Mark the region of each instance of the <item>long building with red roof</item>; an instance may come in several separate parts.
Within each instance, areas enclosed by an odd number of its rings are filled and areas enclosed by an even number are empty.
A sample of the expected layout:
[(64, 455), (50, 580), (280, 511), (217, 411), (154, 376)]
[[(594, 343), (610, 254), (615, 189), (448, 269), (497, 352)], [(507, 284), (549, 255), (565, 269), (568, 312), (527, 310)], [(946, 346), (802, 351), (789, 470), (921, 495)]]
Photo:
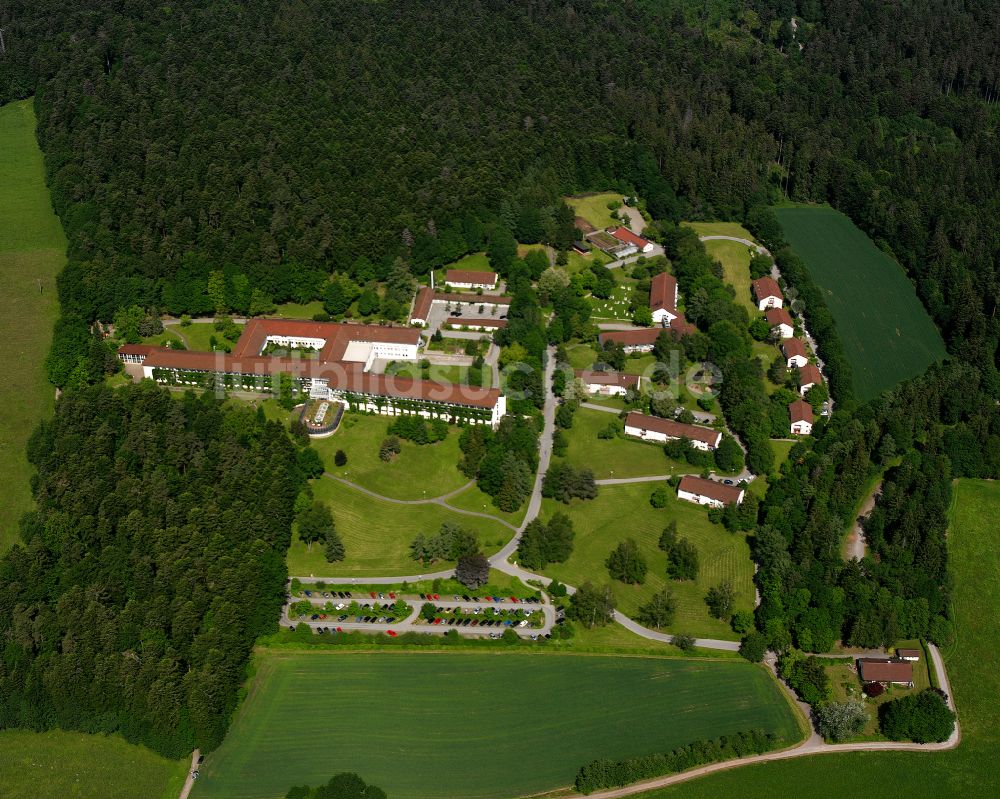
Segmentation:
[[(277, 393), (281, 374), (291, 377), (294, 392), (314, 398), (343, 401), (353, 410), (392, 415), (407, 414), (446, 418), (460, 422), (497, 424), (506, 411), (506, 399), (498, 390), (372, 373), (369, 369), (376, 360), (416, 362), (421, 332), (414, 328), (269, 319), (254, 319), (248, 322), (231, 353), (187, 351), (128, 344), (119, 349), (119, 358), (127, 363), (142, 364), (143, 376), (162, 383)], [(268, 353), (275, 348), (297, 352), (302, 358)]]

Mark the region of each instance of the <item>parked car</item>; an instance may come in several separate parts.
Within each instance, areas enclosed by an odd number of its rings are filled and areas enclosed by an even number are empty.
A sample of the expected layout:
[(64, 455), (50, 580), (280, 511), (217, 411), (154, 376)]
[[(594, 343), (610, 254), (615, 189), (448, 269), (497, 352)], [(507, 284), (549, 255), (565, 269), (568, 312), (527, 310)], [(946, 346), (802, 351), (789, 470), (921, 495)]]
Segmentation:
[(397, 633), (393, 630), (388, 630), (387, 629), (386, 634), (391, 637), (396, 637)]
[(311, 619), (312, 620), (314, 621), (319, 619), (319, 615), (317, 614), (312, 614)]
[(311, 592), (307, 590), (306, 590), (303, 592), (306, 597), (311, 597)]

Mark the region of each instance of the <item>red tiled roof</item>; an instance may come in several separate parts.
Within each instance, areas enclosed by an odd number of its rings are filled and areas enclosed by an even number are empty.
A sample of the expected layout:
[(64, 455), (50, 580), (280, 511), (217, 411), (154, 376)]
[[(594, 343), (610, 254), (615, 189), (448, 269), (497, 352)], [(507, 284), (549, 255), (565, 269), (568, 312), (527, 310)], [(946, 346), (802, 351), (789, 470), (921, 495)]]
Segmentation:
[(764, 276), (753, 281), (752, 284), (755, 297), (759, 300), (772, 296), (784, 299), (780, 288), (775, 280), (768, 276)]
[(808, 363), (804, 366), (799, 368), (800, 382), (800, 386), (806, 386), (812, 384), (822, 384), (822, 375), (816, 364)]
[(649, 243), (649, 241), (635, 234), (623, 226), (608, 230), (611, 236), (624, 243), (635, 246), (641, 250)]
[(420, 331), (414, 328), (377, 325), (311, 322), (279, 319), (257, 318), (249, 321), (231, 354), (237, 358), (252, 357), (260, 354), (269, 336), (321, 339), (325, 342), (319, 353), (320, 361), (338, 361), (342, 359), (348, 345), (352, 342), (384, 342), (416, 345), (420, 338)]
[(639, 381), (639, 376), (612, 371), (575, 370), (574, 375), (586, 384), (601, 385), (612, 385), (624, 387), (633, 387), (637, 385)]
[(693, 324), (688, 322), (685, 318), (683, 313), (677, 312), (676, 317), (669, 323), (669, 329), (674, 331), (681, 336), (693, 334), (697, 331), (697, 327)]
[(794, 323), (788, 311), (783, 308), (770, 308), (765, 313), (765, 318), (767, 322), (772, 328), (780, 324), (788, 325), (790, 327), (794, 327)]
[(602, 346), (605, 342), (609, 341), (627, 346), (652, 345), (657, 339), (660, 333), (664, 332), (665, 328), (655, 327), (641, 328), (628, 330), (604, 331), (599, 334), (599, 340)]
[(430, 287), (425, 286), (418, 291), (415, 298), (413, 309), (410, 316), (411, 319), (415, 319), (426, 320), (431, 308), (435, 293)]
[(857, 662), (859, 674), (862, 680), (869, 682), (891, 682), (908, 683), (913, 681), (912, 662), (896, 660), (869, 658), (860, 658)]
[(721, 439), (721, 433), (711, 428), (677, 422), (673, 420), (648, 415), (633, 411), (627, 415), (625, 422), (626, 426), (658, 432), (674, 438), (684, 438), (695, 441), (700, 441), (715, 447)]
[(678, 489), (693, 494), (707, 497), (727, 504), (737, 503), (744, 489), (738, 486), (729, 486), (717, 481), (707, 479), (692, 475), (686, 475), (681, 478)]
[(671, 313), (676, 312), (677, 286), (676, 277), (664, 272), (655, 276), (651, 282), (649, 303), (652, 311), (664, 309)]
[(794, 338), (784, 338), (781, 343), (781, 347), (786, 359), (795, 356), (801, 356), (808, 359), (808, 354), (804, 344), (800, 339)]
[(481, 284), (495, 286), (497, 279), (497, 273), (490, 271), (448, 270), (446, 271), (446, 282), (452, 284), (458, 283), (463, 284)]
[(160, 348), (151, 345), (135, 344), (124, 344), (118, 348), (117, 352), (121, 355), (140, 355), (147, 356), (152, 352)]
[(794, 423), (804, 421), (811, 424), (813, 421), (813, 411), (811, 405), (802, 399), (796, 400), (789, 404), (788, 408), (791, 422)]

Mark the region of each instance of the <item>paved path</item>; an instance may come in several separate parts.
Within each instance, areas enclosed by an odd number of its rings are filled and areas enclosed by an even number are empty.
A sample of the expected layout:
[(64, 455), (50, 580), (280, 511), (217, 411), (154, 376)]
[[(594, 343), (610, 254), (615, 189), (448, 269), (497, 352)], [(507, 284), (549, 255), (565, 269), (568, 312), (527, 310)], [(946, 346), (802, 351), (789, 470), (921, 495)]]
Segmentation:
[[(675, 475), (669, 474), (653, 475), (623, 478), (611, 478), (595, 479), (595, 484), (599, 486), (604, 485), (620, 485), (638, 483), (659, 482), (668, 480)], [(700, 472), (692, 473), (693, 474), (700, 474)]]
[(665, 255), (664, 249), (660, 244), (654, 244), (652, 252), (638, 254), (619, 259), (605, 264), (607, 269), (614, 269), (633, 264), (641, 258), (651, 259)]
[(707, 235), (698, 237), (701, 242), (720, 240), (737, 242), (744, 245), (760, 254), (771, 256), (771, 252), (758, 243), (743, 238), (725, 235)]
[(184, 784), (180, 793), (179, 799), (187, 799), (192, 789), (195, 779), (193, 775), (198, 768), (198, 762), (200, 755), (200, 750), (196, 748), (192, 753), (192, 758), (191, 765)]
[(611, 413), (617, 416), (622, 412), (621, 409), (587, 402), (582, 402), (580, 407), (603, 412)]
[(641, 235), (646, 226), (646, 222), (639, 209), (633, 206), (623, 205), (618, 211), (628, 216), (629, 221), (628, 228), (637, 235)]
[(883, 480), (879, 479), (873, 488), (872, 492), (866, 497), (856, 518), (852, 529), (845, 542), (844, 553), (844, 560), (861, 560), (865, 557), (866, 547), (863, 525), (863, 521), (870, 515), (881, 492)]

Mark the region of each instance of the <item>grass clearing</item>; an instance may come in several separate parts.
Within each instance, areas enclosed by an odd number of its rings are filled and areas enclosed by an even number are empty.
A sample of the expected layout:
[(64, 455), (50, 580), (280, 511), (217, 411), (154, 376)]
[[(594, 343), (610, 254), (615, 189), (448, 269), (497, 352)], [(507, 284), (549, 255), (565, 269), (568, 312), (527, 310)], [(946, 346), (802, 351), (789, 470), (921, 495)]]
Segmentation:
[(994, 520), (1000, 512), (1000, 481), (956, 480), (949, 535), (950, 568), (956, 580), (953, 597), (956, 623), (956, 643), (944, 653), (962, 725), (962, 742), (956, 750), (941, 752), (890, 752), (825, 755), (745, 767), (712, 775), (668, 789), (641, 794), (641, 799), (716, 799), (721, 796), (738, 796), (742, 799), (768, 799), (789, 795), (791, 785), (798, 797), (864, 796), (870, 799), (894, 799), (903, 795), (915, 799), (964, 796), (983, 797), (1000, 795), (1000, 771), (995, 766), (996, 754), (1000, 749), (1000, 675), (996, 654), (1000, 647), (1000, 629), (990, 621), (1000, 610), (1000, 575), (995, 557), (996, 534)]
[(44, 797), (99, 797), (103, 799), (176, 799), (185, 780), (190, 758), (174, 761), (168, 760), (143, 747), (127, 743), (120, 737), (56, 731), (38, 733), (20, 730), (0, 731), (0, 794), (6, 799), (40, 799)]
[(18, 539), (18, 519), (33, 506), (29, 484), (33, 470), (26, 458), (26, 442), (39, 420), (50, 415), (54, 406), (54, 387), (48, 382), (43, 365), (58, 312), (55, 278), (64, 265), (67, 244), (59, 221), (54, 214), (45, 181), (44, 162), (35, 137), (35, 116), (30, 99), (0, 106), (0, 286), (0, 336), (4, 343), (5, 358), (0, 385), (0, 475), (5, 488), (0, 506), (0, 553)]
[(618, 225), (622, 222), (611, 217), (611, 211), (607, 206), (610, 201), (622, 205), (623, 194), (616, 192), (605, 192), (564, 198), (565, 202), (573, 209), (575, 215), (581, 217), (597, 229), (602, 229)]
[(322, 577), (343, 576), (352, 577), (415, 574), (444, 570), (454, 564), (438, 563), (423, 566), (409, 557), (409, 545), (418, 533), (435, 534), (445, 521), (453, 522), (477, 533), (486, 554), (494, 552), (509, 540), (512, 531), (497, 522), (450, 511), (438, 504), (397, 504), (378, 500), (328, 477), (313, 481), (314, 497), (330, 506), (341, 538), (346, 550), (346, 560), (338, 563), (326, 563), (323, 547), (317, 544), (310, 549), (295, 536), (287, 555), (289, 575)]
[(746, 239), (750, 241), (756, 241), (753, 235), (744, 227), (740, 224), (735, 222), (683, 222), (682, 224), (694, 230), (701, 236), (720, 235)]
[[(638, 483), (599, 487), (597, 499), (587, 501), (575, 500), (568, 506), (553, 500), (544, 500), (542, 515), (546, 520), (559, 511), (567, 513), (573, 521), (576, 535), (573, 552), (565, 563), (551, 565), (544, 571), (548, 575), (577, 586), (586, 581), (612, 585), (620, 609), (631, 617), (655, 593), (669, 585), (678, 602), (677, 618), (669, 630), (698, 636), (737, 640), (728, 624), (710, 617), (703, 599), (709, 587), (730, 579), (737, 591), (736, 609), (752, 610), (754, 601), (753, 566), (745, 536), (727, 532), (722, 526), (709, 523), (706, 508), (672, 498), (664, 509), (653, 509), (648, 500), (657, 483)], [(696, 581), (671, 581), (666, 578), (666, 555), (658, 547), (659, 535), (671, 519), (678, 521), (678, 537), (686, 537), (699, 549), (700, 571)], [(604, 562), (617, 543), (629, 537), (635, 539), (649, 566), (645, 584), (631, 587), (610, 579)]]
[(631, 477), (671, 474), (675, 471), (691, 471), (690, 465), (667, 459), (662, 445), (621, 437), (610, 439), (600, 439), (597, 434), (614, 422), (620, 423), (614, 414), (580, 407), (574, 416), (573, 427), (564, 432), (568, 442), (565, 460), (578, 468), (591, 468), (596, 479)]
[(704, 242), (705, 248), (709, 256), (717, 260), (722, 264), (724, 281), (734, 288), (736, 301), (747, 309), (752, 318), (761, 315), (751, 296), (750, 262), (752, 255), (751, 249), (742, 243), (725, 240), (713, 240)]
[(923, 373), (930, 364), (946, 357), (944, 343), (902, 268), (876, 246), (847, 216), (827, 207), (779, 207), (774, 210), (788, 241), (805, 264), (812, 278), (823, 292), (828, 306), (837, 324), (844, 351), (853, 371), (853, 382), (859, 400), (865, 401), (903, 380)]
[(263, 652), (246, 701), (222, 746), (207, 758), (193, 792), (194, 799), (274, 799), (294, 784), (322, 782), (338, 771), (354, 771), (385, 790), (392, 799), (507, 799), (569, 785), (580, 766), (596, 757), (644, 754), (758, 725), (794, 740), (799, 736), (796, 718), (763, 668), (733, 661), (701, 661), (661, 658), (574, 657), (561, 655), (380, 653), (366, 654)]
[(452, 507), (475, 512), (486, 513), (518, 527), (523, 520), (527, 509), (526, 505), (516, 512), (503, 512), (494, 505), (491, 497), (483, 492), (477, 485), (472, 485), (463, 491), (448, 498), (445, 503)]
[(269, 315), (280, 318), (303, 320), (311, 320), (314, 315), (325, 313), (325, 309), (321, 300), (316, 300), (305, 304), (293, 303), (289, 302), (277, 306), (275, 313)]
[[(447, 439), (433, 444), (419, 445), (401, 439), (401, 452), (389, 463), (379, 460), (380, 443), (389, 435), (388, 429), (394, 420), (392, 417), (346, 412), (335, 435), (328, 438), (313, 440), (312, 445), (322, 457), (328, 471), (378, 494), (395, 499), (408, 500), (430, 499), (458, 489), (469, 482), (457, 467), (461, 455), (458, 442), (460, 434), (459, 428), (451, 426)], [(337, 450), (343, 450), (349, 459), (344, 467), (335, 466), (334, 457)]]

